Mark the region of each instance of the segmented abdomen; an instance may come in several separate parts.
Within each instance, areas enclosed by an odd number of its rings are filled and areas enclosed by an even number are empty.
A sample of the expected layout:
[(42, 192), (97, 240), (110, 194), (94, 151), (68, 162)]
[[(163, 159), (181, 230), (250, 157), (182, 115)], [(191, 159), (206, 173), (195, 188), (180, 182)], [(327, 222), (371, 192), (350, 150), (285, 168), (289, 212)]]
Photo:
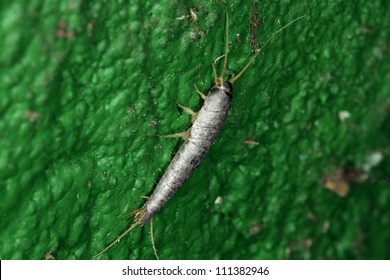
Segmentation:
[(147, 210), (144, 215), (140, 218), (140, 224), (146, 224), (154, 215), (174, 194), (188, 179), (203, 159), (216, 139), (223, 125), (228, 113), (231, 101), (231, 93), (227, 94), (222, 86), (214, 86), (208, 95), (191, 129), (191, 135), (183, 144), (177, 152), (156, 187), (154, 191), (143, 207)]

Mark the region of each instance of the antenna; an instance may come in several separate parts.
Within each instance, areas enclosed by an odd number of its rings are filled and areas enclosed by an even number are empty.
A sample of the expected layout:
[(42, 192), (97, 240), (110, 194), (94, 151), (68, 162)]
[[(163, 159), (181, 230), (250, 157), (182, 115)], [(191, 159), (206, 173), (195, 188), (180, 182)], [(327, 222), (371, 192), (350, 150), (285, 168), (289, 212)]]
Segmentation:
[(295, 22), (306, 16), (304, 15), (295, 19), (290, 22), (273, 33), (257, 51), (256, 49), (256, 53), (243, 68), (238, 74), (229, 81), (232, 84), (242, 76), (242, 75), (247, 69), (254, 61), (257, 56), (260, 52), (269, 42), (275, 35), (283, 30)]

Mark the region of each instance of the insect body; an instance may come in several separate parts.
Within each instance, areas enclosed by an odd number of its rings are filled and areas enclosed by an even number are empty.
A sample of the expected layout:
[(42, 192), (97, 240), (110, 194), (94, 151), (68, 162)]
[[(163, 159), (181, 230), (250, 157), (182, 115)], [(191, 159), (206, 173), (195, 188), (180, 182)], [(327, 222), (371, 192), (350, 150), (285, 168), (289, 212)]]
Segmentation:
[[(191, 128), (185, 132), (162, 136), (163, 137), (182, 137), (185, 141), (177, 152), (151, 195), (143, 206), (132, 213), (134, 216), (134, 221), (130, 227), (97, 255), (99, 255), (105, 252), (134, 228), (139, 225), (143, 225), (150, 221), (153, 217), (189, 178), (203, 159), (212, 145), (215, 141), (222, 128), (229, 111), (231, 100), (232, 102), (233, 83), (243, 74), (252, 63), (260, 52), (274, 36), (288, 26), (303, 17), (295, 19), (272, 34), (245, 66), (237, 75), (228, 81), (223, 79), (227, 64), (228, 46), (228, 16), (226, 13), (226, 33), (224, 62), (221, 75), (217, 77), (215, 66), (213, 65), (215, 84), (209, 92), (207, 97), (197, 90), (200, 95), (205, 101), (200, 111), (196, 113), (189, 109), (179, 104), (178, 105), (191, 115), (193, 124)], [(152, 234), (152, 244), (156, 257), (158, 258), (153, 239)]]
[(139, 221), (142, 226), (149, 221), (154, 215), (173, 195), (189, 178), (203, 159), (214, 142), (223, 126), (229, 110), (232, 96), (232, 85), (228, 82), (224, 82), (220, 85), (214, 86), (209, 93), (200, 111), (196, 114), (196, 118), (189, 133), (189, 136), (175, 155), (156, 187), (154, 191), (143, 207), (145, 211)]

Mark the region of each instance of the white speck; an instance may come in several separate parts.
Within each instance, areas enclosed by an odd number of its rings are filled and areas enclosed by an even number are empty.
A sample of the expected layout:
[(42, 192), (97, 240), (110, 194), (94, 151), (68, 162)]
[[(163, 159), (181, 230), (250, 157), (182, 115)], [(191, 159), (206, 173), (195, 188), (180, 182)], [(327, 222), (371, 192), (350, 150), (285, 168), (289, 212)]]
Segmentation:
[(190, 12), (190, 14), (193, 21), (197, 21), (197, 16), (193, 9), (191, 7)]
[(189, 35), (191, 39), (196, 39), (197, 35), (195, 32), (189, 32)]
[(182, 16), (175, 18), (180, 21), (188, 17), (189, 16), (183, 15)]
[(256, 146), (254, 145), (259, 145), (259, 142), (257, 142), (251, 139), (247, 139), (242, 142), (245, 144), (253, 145)]
[(218, 196), (215, 201), (214, 203), (217, 205), (221, 205), (223, 202), (223, 198), (220, 196)]
[(329, 221), (325, 221), (322, 226), (322, 232), (326, 234), (328, 231), (330, 227), (330, 223)]
[(350, 113), (347, 111), (339, 111), (338, 114), (340, 121), (343, 122), (347, 119), (350, 118)]
[(380, 152), (372, 152), (367, 158), (363, 164), (362, 169), (363, 169), (367, 172), (369, 172), (372, 168), (376, 166), (381, 162), (383, 158), (383, 154)]

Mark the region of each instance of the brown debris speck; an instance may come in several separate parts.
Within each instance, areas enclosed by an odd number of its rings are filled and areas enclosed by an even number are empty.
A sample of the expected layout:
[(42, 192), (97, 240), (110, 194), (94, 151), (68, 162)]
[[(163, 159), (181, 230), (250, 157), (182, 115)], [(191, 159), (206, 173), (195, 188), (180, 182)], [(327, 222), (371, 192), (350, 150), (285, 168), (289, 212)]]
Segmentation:
[(360, 168), (354, 167), (346, 167), (342, 168), (336, 168), (331, 172), (324, 176), (324, 187), (342, 197), (346, 197), (349, 192), (350, 188), (349, 183), (360, 183), (364, 180), (365, 174), (364, 170)]
[(69, 30), (65, 21), (62, 20), (58, 23), (56, 31), (56, 35), (59, 39), (60, 38), (74, 39), (75, 37), (74, 31), (70, 29)]
[(44, 259), (45, 260), (55, 260), (55, 258), (53, 256), (51, 251), (49, 251), (45, 254)]
[(94, 28), (94, 25), (92, 23), (88, 23), (87, 26), (87, 31), (88, 37), (92, 37)]
[(25, 115), (25, 119), (30, 122), (36, 124), (36, 125), (40, 123), (41, 117), (39, 113), (34, 111), (27, 111)]
[(313, 240), (310, 238), (308, 238), (304, 240), (303, 243), (303, 247), (306, 249), (310, 249), (310, 248), (313, 244)]
[(260, 223), (256, 221), (252, 221), (250, 225), (249, 232), (250, 235), (256, 235), (260, 233), (261, 229), (261, 225)]
[(259, 23), (259, 21), (257, 17), (258, 12), (256, 8), (256, 3), (254, 2), (252, 2), (252, 15), (249, 23), (250, 23), (251, 28), (250, 41), (250, 47), (253, 53), (254, 52), (257, 50), (257, 38), (256, 40)]
[(343, 170), (339, 168), (335, 169), (331, 172), (332, 173), (326, 175), (325, 178), (324, 187), (340, 196), (340, 197), (344, 197), (348, 194), (349, 190), (349, 185), (347, 181), (345, 179), (343, 175)]

